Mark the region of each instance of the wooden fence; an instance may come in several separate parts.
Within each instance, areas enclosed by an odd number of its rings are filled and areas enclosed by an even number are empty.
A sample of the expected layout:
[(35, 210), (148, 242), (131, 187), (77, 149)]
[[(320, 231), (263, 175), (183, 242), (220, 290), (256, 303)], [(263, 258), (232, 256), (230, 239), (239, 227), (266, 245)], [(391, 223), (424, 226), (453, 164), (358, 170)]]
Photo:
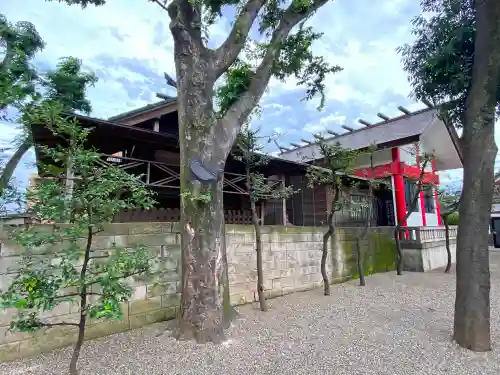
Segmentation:
[[(125, 210), (114, 218), (113, 222), (117, 223), (134, 222), (176, 222), (180, 221), (180, 209), (170, 208), (155, 208), (147, 210), (148, 209), (133, 209)], [(252, 215), (250, 210), (224, 210), (225, 224), (252, 224)]]

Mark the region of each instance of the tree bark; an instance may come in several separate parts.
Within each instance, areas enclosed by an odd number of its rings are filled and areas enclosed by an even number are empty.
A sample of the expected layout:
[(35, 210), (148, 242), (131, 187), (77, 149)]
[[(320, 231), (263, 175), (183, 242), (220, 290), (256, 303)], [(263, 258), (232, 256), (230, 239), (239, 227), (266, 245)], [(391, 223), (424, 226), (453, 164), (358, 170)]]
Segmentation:
[(25, 139), (11, 157), (3, 169), (2, 174), (0, 177), (0, 195), (8, 185), (14, 173), (14, 172), (22, 158), (32, 145), (31, 139)]
[[(213, 80), (212, 71), (204, 50), (187, 40), (183, 43), (175, 43), (177, 76), (183, 78), (179, 80), (178, 94), (179, 136), (181, 161), (180, 165), (182, 271), (181, 286), (182, 292), (178, 325), (173, 335), (179, 339), (192, 337), (199, 343), (212, 342), (219, 343), (225, 339), (224, 328), (229, 327), (231, 310), (228, 299), (227, 257), (225, 253), (223, 202), (223, 174), (225, 161), (230, 148), (214, 134), (216, 120), (213, 108)], [(214, 173), (216, 180), (209, 182), (198, 181), (190, 168), (190, 161), (195, 158), (199, 158), (205, 168)]]
[(487, 351), (491, 350), (490, 327), (490, 278), (488, 240), (488, 230), (493, 192), (494, 161), (498, 150), (494, 140), (494, 127), (500, 67), (500, 3), (495, 0), (479, 0), (475, 2), (476, 12), (476, 29), (475, 52), (472, 73), (472, 80), (467, 95), (463, 136), (464, 175), (463, 182), (463, 190), (459, 210), (460, 219), (457, 238), (457, 262), (456, 293), (454, 323), (454, 339), (460, 346), (475, 351)]
[(448, 219), (448, 215), (442, 215), (443, 222), (445, 227), (445, 242), (447, 254), (447, 263), (444, 273), (449, 273), (451, 268), (452, 260), (450, 245), (449, 228)]
[(256, 243), (256, 250), (257, 272), (257, 290), (260, 308), (264, 312), (268, 310), (267, 303), (265, 298), (264, 289), (263, 262), (262, 255), (262, 246), (261, 229), (258, 216), (255, 202), (251, 199), (252, 221), (255, 229)]
[(84, 339), (87, 314), (87, 288), (89, 287), (85, 284), (86, 274), (90, 258), (90, 254), (93, 238), (93, 232), (92, 227), (88, 227), (87, 242), (85, 250), (84, 258), (80, 275), (81, 286), (80, 295), (80, 320), (78, 326), (79, 328), (77, 341), (75, 345), (70, 363), (70, 375), (78, 375), (77, 365)]
[(357, 263), (357, 265), (359, 276), (360, 286), (364, 286), (366, 285), (363, 266), (363, 261), (361, 247), (361, 239), (358, 237), (356, 240)]
[(322, 251), (321, 264), (320, 268), (324, 286), (324, 295), (326, 296), (330, 295), (330, 285), (328, 275), (326, 268), (326, 264), (328, 255), (328, 250), (331, 237), (335, 231), (333, 220), (336, 208), (336, 205), (339, 199), (340, 195), (340, 189), (338, 185), (334, 183), (334, 195), (330, 209), (327, 219), (327, 230), (323, 236), (323, 246)]

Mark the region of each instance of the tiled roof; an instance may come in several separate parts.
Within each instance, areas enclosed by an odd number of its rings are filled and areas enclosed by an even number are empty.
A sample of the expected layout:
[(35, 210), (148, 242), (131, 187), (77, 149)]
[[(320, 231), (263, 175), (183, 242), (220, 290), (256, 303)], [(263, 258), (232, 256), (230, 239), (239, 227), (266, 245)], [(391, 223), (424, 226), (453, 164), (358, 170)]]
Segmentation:
[(142, 113), (147, 112), (154, 109), (160, 108), (163, 106), (169, 105), (175, 102), (176, 102), (177, 98), (175, 97), (171, 97), (171, 98), (163, 100), (159, 102), (151, 104), (129, 111), (108, 118), (109, 121), (117, 121), (130, 116)]

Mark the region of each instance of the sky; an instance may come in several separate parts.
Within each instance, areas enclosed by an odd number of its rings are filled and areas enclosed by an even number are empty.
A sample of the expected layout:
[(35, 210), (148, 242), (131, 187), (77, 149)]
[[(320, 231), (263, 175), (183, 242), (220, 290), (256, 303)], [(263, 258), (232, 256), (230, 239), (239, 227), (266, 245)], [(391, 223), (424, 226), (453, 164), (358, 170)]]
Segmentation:
[[(266, 134), (281, 133), (279, 143), (286, 147), (291, 142), (300, 143), (301, 138), (311, 139), (313, 133), (329, 129), (342, 132), (341, 125), (362, 126), (356, 123), (359, 118), (372, 122), (379, 121), (375, 114), (382, 112), (389, 116), (400, 115), (397, 106), (402, 105), (411, 110), (423, 108), (423, 104), (414, 102), (409, 96), (411, 90), (399, 56), (395, 51), (398, 46), (412, 41), (411, 20), (419, 13), (419, 2), (414, 0), (337, 0), (328, 2), (308, 23), (325, 35), (313, 45), (315, 54), (324, 56), (329, 62), (343, 67), (341, 72), (328, 76), (326, 83), (326, 105), (322, 111), (317, 111), (318, 101), (303, 102), (304, 90), (291, 79), (284, 82), (272, 80), (261, 102), (262, 116), (256, 123)], [(109, 0), (104, 7), (89, 7), (83, 10), (79, 7), (40, 0), (23, 0), (21, 7), (19, 0), (1, 0), (0, 11), (12, 22), (23, 20), (33, 22), (46, 43), (46, 47), (34, 60), (40, 70), (53, 69), (60, 57), (73, 56), (83, 59), (84, 68), (95, 72), (100, 80), (88, 93), (93, 107), (92, 117), (106, 118), (156, 101), (155, 92), (176, 95), (165, 83), (163, 71), (175, 77), (173, 54), (173, 44), (168, 25), (168, 15), (156, 5), (145, 0)], [(224, 17), (210, 29), (210, 46), (217, 46), (223, 41), (230, 28), (234, 12), (227, 10)], [(0, 145), (10, 144), (17, 131), (12, 124), (0, 124)], [(32, 170), (33, 152), (24, 159), (28, 162), (16, 171), (17, 180), (24, 181)], [(461, 179), (461, 170), (441, 174), (441, 181)], [(500, 131), (496, 129), (497, 144), (500, 144)]]

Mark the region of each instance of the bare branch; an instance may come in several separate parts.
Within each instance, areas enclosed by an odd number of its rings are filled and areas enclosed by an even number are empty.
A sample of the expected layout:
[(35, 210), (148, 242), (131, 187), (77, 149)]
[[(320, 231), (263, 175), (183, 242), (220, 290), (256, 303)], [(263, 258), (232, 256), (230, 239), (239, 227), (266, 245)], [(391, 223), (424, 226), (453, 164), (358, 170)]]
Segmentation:
[(49, 323), (37, 322), (37, 327), (42, 328), (46, 327), (48, 328), (58, 326), (74, 326), (78, 327), (80, 325), (77, 323), (64, 322), (56, 323)]
[(250, 30), (260, 10), (267, 0), (249, 0), (241, 10), (228, 36), (222, 45), (214, 52), (214, 59), (215, 79), (218, 79), (234, 62), (245, 45)]
[(168, 12), (168, 10), (165, 4), (166, 4), (166, 2), (164, 3), (158, 0), (153, 0), (151, 1), (155, 3), (159, 6), (164, 10)]
[(247, 91), (229, 108), (224, 116), (218, 120), (214, 130), (217, 138), (228, 140), (227, 144), (232, 146), (239, 130), (239, 124), (243, 124), (253, 109), (260, 100), (267, 86), (272, 75), (273, 64), (281, 49), (280, 44), (289, 34), (294, 27), (300, 22), (305, 19), (326, 3), (329, 0), (315, 0), (307, 9), (305, 12), (299, 13), (290, 5), (271, 37), (270, 45), (266, 52), (262, 61), (258, 67)]

